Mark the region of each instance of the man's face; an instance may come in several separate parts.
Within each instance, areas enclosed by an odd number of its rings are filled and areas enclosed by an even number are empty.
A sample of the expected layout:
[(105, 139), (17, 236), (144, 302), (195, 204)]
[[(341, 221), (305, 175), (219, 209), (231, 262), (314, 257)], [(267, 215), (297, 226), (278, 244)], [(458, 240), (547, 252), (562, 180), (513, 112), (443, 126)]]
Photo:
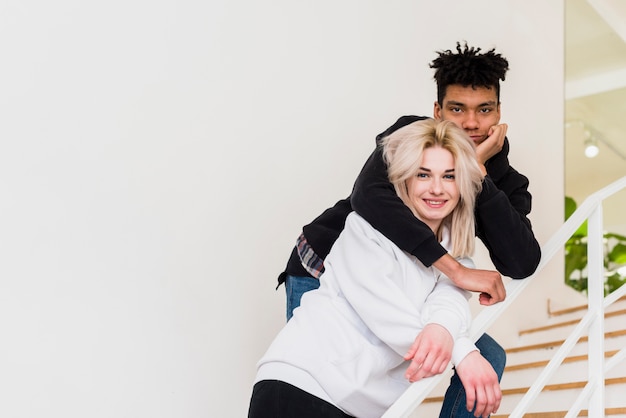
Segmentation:
[(488, 89), (484, 87), (479, 87), (473, 88), (470, 86), (465, 87), (460, 85), (449, 85), (444, 96), (442, 107), (435, 101), (434, 110), (434, 118), (452, 121), (456, 126), (463, 128), (473, 141), (476, 146), (482, 143), (489, 135), (490, 128), (498, 124), (500, 119), (500, 106), (497, 99), (495, 88)]

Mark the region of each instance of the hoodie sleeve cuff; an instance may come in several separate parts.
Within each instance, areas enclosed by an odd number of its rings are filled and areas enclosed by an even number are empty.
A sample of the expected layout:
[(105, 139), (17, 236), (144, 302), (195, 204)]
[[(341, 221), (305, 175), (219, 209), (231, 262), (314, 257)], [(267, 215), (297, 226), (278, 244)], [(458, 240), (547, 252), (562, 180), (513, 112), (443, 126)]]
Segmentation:
[(452, 357), (451, 361), (455, 366), (459, 364), (470, 352), (475, 351), (479, 351), (472, 341), (466, 337), (462, 337), (455, 341), (454, 346), (452, 353)]

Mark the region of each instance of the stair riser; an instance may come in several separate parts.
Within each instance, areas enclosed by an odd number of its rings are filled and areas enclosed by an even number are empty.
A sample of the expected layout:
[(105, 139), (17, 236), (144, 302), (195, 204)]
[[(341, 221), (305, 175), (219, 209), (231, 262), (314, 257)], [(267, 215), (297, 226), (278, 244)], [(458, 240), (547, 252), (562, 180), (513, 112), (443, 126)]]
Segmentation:
[[(518, 340), (514, 345), (521, 346), (542, 343), (546, 341), (559, 340), (563, 340), (567, 338), (573, 330), (577, 324), (570, 324), (572, 325), (567, 325), (542, 331), (537, 331), (520, 335)], [(605, 332), (621, 330), (624, 329), (624, 325), (626, 322), (626, 317), (625, 315), (605, 318)], [(559, 317), (559, 323), (562, 322)]]
[[(588, 368), (586, 361), (563, 363), (548, 384), (565, 383), (576, 381), (586, 381), (588, 374)], [(529, 387), (537, 378), (544, 368), (533, 368), (529, 369), (525, 369), (505, 372), (502, 379), (501, 386), (504, 389), (508, 388)], [(606, 378), (626, 376), (626, 361), (623, 361), (606, 374)]]
[[(549, 411), (568, 410), (571, 406), (580, 392), (580, 388), (570, 390), (549, 391), (541, 393), (528, 412), (542, 412)], [(606, 387), (605, 396), (605, 403), (606, 407), (619, 407), (623, 406), (624, 400), (624, 394), (626, 394), (626, 385), (615, 385)], [(419, 406), (417, 410), (410, 416), (412, 418), (437, 417), (440, 411), (441, 404), (437, 403), (426, 403)], [(498, 414), (510, 414), (521, 400), (524, 395), (508, 395), (503, 398)], [(620, 416), (611, 416), (611, 418), (617, 418)]]
[[(568, 410), (575, 401), (581, 389), (573, 389), (569, 390), (545, 391), (539, 395), (529, 410), (529, 412), (542, 412), (549, 411)], [(624, 403), (624, 397), (626, 393), (626, 384), (614, 385), (606, 386), (605, 393), (605, 407), (623, 407)], [(511, 412), (521, 400), (524, 395), (510, 395), (504, 397), (498, 412), (500, 414), (506, 414)]]
[[(546, 348), (531, 350), (527, 350), (516, 352), (507, 352), (507, 365), (512, 365), (544, 360), (549, 360), (555, 354), (559, 347), (558, 346), (551, 348)], [(626, 335), (613, 338), (606, 338), (604, 341), (604, 345), (605, 351), (610, 350), (618, 350), (626, 346)], [(586, 341), (577, 343), (568, 356), (585, 355), (588, 351), (588, 345)], [(556, 339), (550, 338), (549, 341), (552, 341)]]

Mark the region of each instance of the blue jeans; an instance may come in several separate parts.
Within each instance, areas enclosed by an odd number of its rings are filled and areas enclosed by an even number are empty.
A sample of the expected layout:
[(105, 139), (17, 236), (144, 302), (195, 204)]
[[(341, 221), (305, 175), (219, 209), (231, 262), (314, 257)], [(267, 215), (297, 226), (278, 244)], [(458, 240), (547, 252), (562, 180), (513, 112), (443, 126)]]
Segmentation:
[[(446, 392), (439, 418), (473, 418), (474, 414), (466, 410), (466, 398), (465, 391), (459, 377), (455, 372), (452, 377), (448, 388)], [(300, 305), (300, 300), (303, 294), (307, 291), (317, 289), (320, 284), (319, 280), (309, 277), (298, 277), (288, 275), (285, 282), (287, 301), (287, 321), (293, 316), (293, 310)], [(504, 349), (494, 340), (488, 334), (483, 334), (476, 343), (476, 345), (482, 355), (492, 366), (496, 372), (500, 381), (506, 362), (506, 357)]]
[(311, 277), (299, 277), (287, 275), (285, 283), (286, 293), (286, 311), (287, 321), (289, 321), (293, 315), (294, 309), (300, 306), (301, 296), (308, 291), (319, 288), (320, 284), (319, 280)]
[[(474, 414), (466, 410), (466, 395), (462, 384), (456, 372), (455, 372), (451, 378), (449, 386), (444, 397), (444, 401), (442, 407), (439, 418), (474, 418)], [(492, 366), (496, 372), (500, 382), (506, 361), (506, 355), (504, 349), (494, 340), (488, 334), (483, 334), (475, 343), (481, 354)]]

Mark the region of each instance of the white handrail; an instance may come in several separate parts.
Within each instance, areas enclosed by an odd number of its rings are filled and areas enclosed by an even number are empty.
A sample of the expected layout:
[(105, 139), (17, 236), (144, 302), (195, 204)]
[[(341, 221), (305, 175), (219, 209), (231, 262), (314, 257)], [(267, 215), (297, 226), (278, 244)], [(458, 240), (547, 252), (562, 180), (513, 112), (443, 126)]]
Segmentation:
[[(507, 297), (505, 301), (485, 308), (477, 315), (473, 322), (470, 334), (472, 338), (476, 339), (485, 332), (535, 278), (560, 250), (586, 219), (597, 217), (589, 222), (588, 239), (589, 237), (588, 251), (600, 251), (598, 260), (597, 253), (591, 256), (588, 265), (589, 276), (588, 291), (593, 287), (603, 296), (604, 289), (602, 277), (593, 277), (602, 272), (601, 215), (601, 207), (602, 201), (626, 187), (626, 175), (600, 190), (590, 195), (576, 210), (549, 240), (542, 247), (542, 257), (535, 273), (527, 279), (521, 280), (513, 280), (506, 285)], [(382, 418), (407, 418), (434, 388), (443, 375), (439, 375), (413, 383), (388, 410)], [(619, 298), (626, 292), (626, 286), (618, 290), (621, 295), (600, 300), (596, 294), (592, 294), (597, 301), (590, 301), (589, 313), (590, 329), (589, 349), (597, 351), (598, 323), (603, 335), (603, 316), (604, 308)], [(596, 387), (590, 393), (591, 398), (589, 410), (601, 408), (600, 415), (591, 414), (591, 416), (602, 416), (604, 410), (603, 401), (603, 395), (598, 395), (594, 392), (604, 392)], [(550, 374), (554, 372), (561, 361), (551, 361), (546, 368), (545, 373)], [(604, 388), (604, 372), (600, 372), (602, 379), (595, 379), (600, 382), (600, 388)], [(600, 234), (600, 245), (597, 245), (597, 237), (593, 238), (591, 234)], [(603, 366), (599, 368), (604, 371), (604, 353), (602, 348), (602, 358)], [(530, 394), (530, 390), (520, 403), (526, 404), (525, 398)], [(559, 349), (553, 359), (562, 355)], [(595, 239), (594, 250), (590, 242)], [(591, 344), (595, 344), (595, 349), (591, 349)], [(603, 336), (599, 345), (603, 345)], [(598, 369), (594, 369), (595, 375)]]
[(588, 336), (588, 351), (587, 355), (588, 375), (588, 382), (593, 388), (589, 399), (588, 412), (590, 416), (599, 417), (604, 416), (604, 406), (605, 402), (604, 393), (605, 374), (604, 369), (604, 293), (603, 232), (602, 204), (600, 200), (588, 219), (588, 240), (587, 244), (588, 262), (587, 266), (588, 278), (587, 292), (588, 300), (588, 313), (594, 316), (589, 327)]

